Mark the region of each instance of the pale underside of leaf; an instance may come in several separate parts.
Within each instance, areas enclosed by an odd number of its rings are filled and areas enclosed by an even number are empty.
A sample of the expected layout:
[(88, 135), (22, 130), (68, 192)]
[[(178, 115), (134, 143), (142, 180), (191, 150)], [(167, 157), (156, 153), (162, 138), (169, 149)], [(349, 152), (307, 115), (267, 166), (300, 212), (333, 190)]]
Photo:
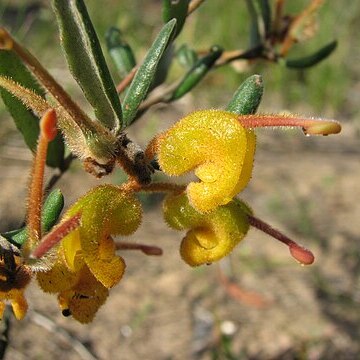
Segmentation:
[(104, 58), (99, 41), (86, 9), (84, 2), (81, 0), (53, 0), (53, 5), (60, 30), (60, 38), (68, 63), (70, 70), (82, 89), (87, 99), (94, 109), (96, 118), (109, 129), (115, 132), (121, 127), (122, 114), (120, 101), (114, 84)]

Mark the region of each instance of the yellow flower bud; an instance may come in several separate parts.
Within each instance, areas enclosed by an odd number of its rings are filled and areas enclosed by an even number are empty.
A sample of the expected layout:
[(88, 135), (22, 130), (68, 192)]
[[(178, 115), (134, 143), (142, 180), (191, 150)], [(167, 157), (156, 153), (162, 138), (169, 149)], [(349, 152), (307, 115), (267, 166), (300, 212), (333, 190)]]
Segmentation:
[(246, 214), (251, 214), (250, 208), (238, 199), (234, 199), (226, 205), (218, 207), (213, 211), (205, 214), (200, 213), (191, 206), (185, 194), (168, 196), (165, 200), (164, 205), (164, 214), (166, 222), (173, 228), (179, 230), (189, 230), (186, 235), (181, 244), (180, 251), (181, 255), (185, 262), (192, 266), (196, 266), (216, 261), (228, 255), (232, 250), (245, 236), (249, 228), (249, 222)]
[(226, 204), (239, 192), (246, 186), (251, 176), (255, 146), (255, 136), (252, 130), (245, 129), (238, 120), (238, 116), (228, 112), (217, 110), (205, 110), (192, 113), (179, 121), (160, 138), (158, 147), (159, 163), (162, 170), (169, 175), (181, 175), (193, 170), (201, 182), (192, 182), (187, 186), (187, 191), (190, 202), (198, 211), (203, 212), (211, 211), (218, 206)]

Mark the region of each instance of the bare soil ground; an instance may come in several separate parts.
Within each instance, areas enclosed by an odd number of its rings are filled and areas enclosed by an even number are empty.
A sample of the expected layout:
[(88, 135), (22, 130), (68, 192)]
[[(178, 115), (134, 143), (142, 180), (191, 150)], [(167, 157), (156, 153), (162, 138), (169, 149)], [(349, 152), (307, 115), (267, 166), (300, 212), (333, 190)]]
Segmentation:
[[(113, 289), (107, 302), (101, 309), (93, 323), (85, 326), (61, 315), (55, 297), (41, 293), (34, 282), (26, 293), (31, 307), (28, 315), (21, 323), (11, 319), (10, 342), (5, 359), (10, 360), (35, 359), (155, 359), (358, 359), (360, 355), (360, 207), (359, 203), (360, 187), (359, 145), (352, 128), (346, 125), (341, 136), (326, 138), (306, 138), (297, 132), (286, 133), (261, 131), (253, 179), (242, 196), (253, 208), (257, 215), (313, 250), (316, 255), (316, 263), (310, 267), (300, 267), (289, 255), (287, 249), (256, 230), (252, 230), (228, 259), (217, 265), (191, 269), (179, 258), (178, 246), (183, 235), (167, 228), (161, 217), (161, 202), (147, 209), (141, 229), (131, 237), (131, 241), (157, 245), (164, 249), (163, 257), (149, 257), (133, 252), (122, 252), (127, 264), (126, 275), (119, 285)], [(1, 135), (0, 176), (0, 231), (16, 228), (24, 217), (27, 175), (30, 164), (30, 155), (13, 129), (3, 130)], [(80, 170), (73, 170), (58, 183), (69, 203), (98, 182)], [(220, 268), (231, 276), (245, 293), (245, 301), (232, 297), (219, 279)], [(256, 307), (256, 295), (265, 301), (265, 307)]]

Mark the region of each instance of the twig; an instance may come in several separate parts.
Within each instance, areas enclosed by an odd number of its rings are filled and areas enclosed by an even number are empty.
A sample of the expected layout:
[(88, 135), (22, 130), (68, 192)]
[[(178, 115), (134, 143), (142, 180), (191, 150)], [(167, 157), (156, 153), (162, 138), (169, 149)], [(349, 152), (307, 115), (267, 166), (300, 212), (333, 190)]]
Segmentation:
[(216, 60), (215, 66), (217, 67), (225, 65), (235, 60), (250, 60), (258, 58), (263, 58), (264, 56), (263, 52), (265, 47), (261, 44), (257, 46), (247, 50), (239, 50), (225, 51), (217, 61)]
[(189, 5), (188, 10), (187, 16), (188, 16), (196, 10), (205, 0), (192, 0)]
[(139, 109), (139, 113), (141, 113), (142, 114), (152, 106), (159, 103), (163, 102), (165, 103), (169, 101), (168, 98), (177, 87), (179, 84), (181, 80), (179, 80), (170, 85), (166, 87), (161, 91), (160, 91), (147, 99), (140, 105)]
[(130, 84), (134, 77), (138, 68), (138, 66), (135, 66), (123, 79), (117, 86), (116, 89), (118, 93), (118, 94), (122, 93), (129, 84)]

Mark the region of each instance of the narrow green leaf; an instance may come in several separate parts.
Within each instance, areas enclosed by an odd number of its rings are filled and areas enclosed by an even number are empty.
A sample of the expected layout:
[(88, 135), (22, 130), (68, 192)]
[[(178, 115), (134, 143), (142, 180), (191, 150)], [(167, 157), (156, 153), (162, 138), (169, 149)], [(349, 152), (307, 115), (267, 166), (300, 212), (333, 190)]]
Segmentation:
[(64, 206), (64, 197), (60, 189), (55, 189), (48, 195), (44, 203), (42, 213), (42, 226), (44, 231), (47, 232), (55, 225), (59, 217)]
[(49, 143), (48, 148), (46, 164), (51, 167), (56, 168), (56, 167), (61, 169), (62, 168), (64, 163), (65, 149), (64, 142), (62, 134), (59, 131), (58, 133), (54, 140)]
[[(21, 133), (27, 146), (28, 146), (31, 151), (35, 151), (40, 129), (39, 128), (39, 118), (19, 100), (2, 87), (0, 87), (0, 94), (9, 112), (13, 118), (16, 126)], [(44, 98), (45, 93), (35, 80), (26, 67), (14, 52), (6, 50), (0, 50), (0, 75), (8, 77), (27, 88), (32, 90), (37, 94)], [(47, 165), (55, 168), (57, 167), (61, 168), (64, 160), (64, 143), (61, 134), (60, 134), (50, 143), (47, 158)]]
[[(42, 228), (45, 233), (51, 230), (58, 220), (64, 205), (64, 197), (59, 189), (54, 189), (48, 196), (43, 206), (42, 219)], [(11, 231), (1, 234), (3, 236), (14, 245), (20, 248), (27, 238), (27, 230), (25, 226), (23, 228)]]
[(103, 54), (99, 41), (83, 0), (53, 0), (53, 5), (59, 26), (61, 42), (67, 59), (70, 70), (74, 77), (81, 87), (87, 99), (94, 109), (96, 118), (108, 128), (116, 131), (120, 129), (122, 117), (121, 104)]
[(220, 57), (223, 51), (220, 47), (216, 46), (211, 48), (210, 53), (203, 57), (198, 60), (195, 64), (183, 78), (182, 80), (171, 96), (170, 101), (176, 100), (180, 98), (194, 88), (204, 77), (213, 66), (218, 58)]
[(129, 45), (124, 39), (120, 30), (115, 27), (110, 27), (105, 35), (107, 47), (110, 55), (111, 56), (120, 75), (123, 78), (129, 73), (136, 64), (136, 62), (133, 51)]
[[(13, 118), (18, 129), (23, 136), (26, 144), (32, 151), (35, 151), (39, 132), (39, 121), (37, 117), (23, 105), (21, 101), (14, 97), (2, 87), (1, 89), (1, 95), (5, 104)], [(43, 93), (27, 69), (13, 52), (5, 50), (0, 50), (0, 73), (5, 76), (10, 77), (17, 82), (20, 83), (26, 87), (31, 89), (38, 94), (45, 95)]]
[(158, 64), (166, 48), (172, 39), (172, 35), (176, 24), (176, 18), (164, 25), (148, 52), (142, 64), (139, 68), (127, 92), (123, 102), (123, 128), (131, 124), (135, 118), (139, 105), (146, 96), (149, 88), (154, 78)]
[(239, 115), (243, 115), (254, 114), (260, 104), (263, 93), (263, 83), (261, 75), (252, 75), (245, 80), (239, 87), (234, 94), (233, 97), (227, 106), (226, 110)]
[(252, 48), (258, 46), (262, 41), (259, 26), (258, 19), (258, 15), (255, 7), (253, 1), (255, 0), (246, 0), (246, 2), (249, 14), (250, 20), (250, 29), (249, 44), (250, 48)]
[(272, 22), (271, 15), (271, 9), (270, 5), (269, 0), (256, 0), (256, 4), (259, 9), (259, 11), (261, 15), (264, 27), (265, 35), (266, 37), (270, 34), (271, 30), (271, 20)]
[(162, 14), (164, 23), (166, 23), (174, 18), (177, 20), (176, 30), (175, 28), (174, 39), (178, 36), (182, 29), (186, 20), (188, 11), (189, 0), (163, 0)]
[(294, 68), (301, 69), (313, 66), (317, 64), (326, 58), (336, 49), (337, 45), (337, 41), (336, 40), (329, 43), (314, 53), (308, 56), (302, 58), (296, 59), (286, 59), (285, 62), (286, 67), (290, 68)]

